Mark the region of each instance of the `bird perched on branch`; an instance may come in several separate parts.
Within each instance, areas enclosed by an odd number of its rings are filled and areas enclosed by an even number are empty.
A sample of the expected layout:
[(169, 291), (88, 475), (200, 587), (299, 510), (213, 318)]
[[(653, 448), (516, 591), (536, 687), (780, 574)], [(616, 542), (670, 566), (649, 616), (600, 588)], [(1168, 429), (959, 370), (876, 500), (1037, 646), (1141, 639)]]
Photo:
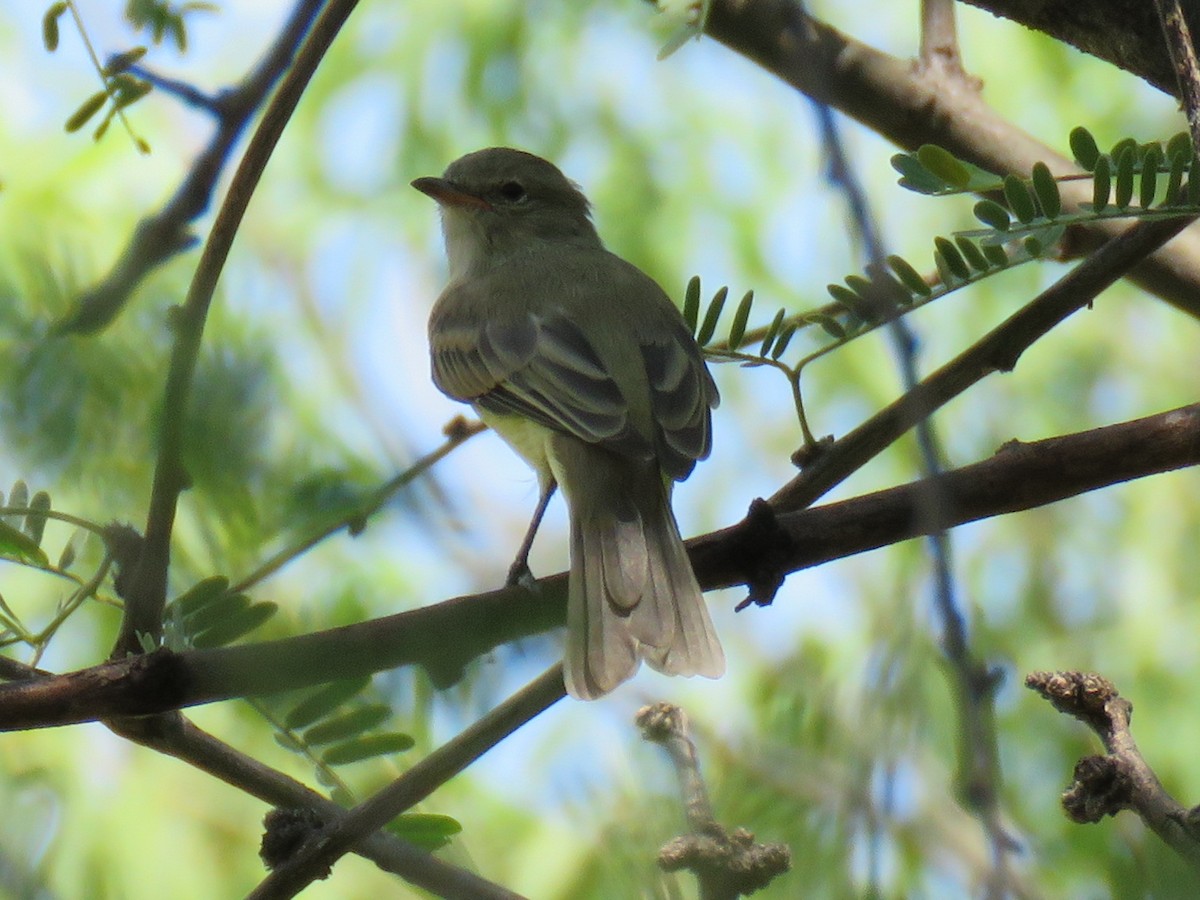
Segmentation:
[(670, 506), (671, 489), (711, 452), (711, 411), (720, 399), (700, 351), (679, 311), (657, 284), (640, 270), (604, 249), (592, 223), (588, 200), (554, 165), (534, 155), (507, 148), (489, 148), (459, 158), (438, 178), (418, 178), (412, 185), (439, 202), (449, 266), (449, 283), (433, 307), (429, 324), (433, 380), (442, 393), (468, 404), (537, 471), (542, 494), (510, 575), (510, 583), (528, 575), (527, 555), (538, 525), (556, 485), (561, 486), (570, 513), (570, 564), (565, 682), (570, 695), (582, 699), (599, 698), (633, 675), (643, 660), (664, 674), (721, 676), (726, 663)]

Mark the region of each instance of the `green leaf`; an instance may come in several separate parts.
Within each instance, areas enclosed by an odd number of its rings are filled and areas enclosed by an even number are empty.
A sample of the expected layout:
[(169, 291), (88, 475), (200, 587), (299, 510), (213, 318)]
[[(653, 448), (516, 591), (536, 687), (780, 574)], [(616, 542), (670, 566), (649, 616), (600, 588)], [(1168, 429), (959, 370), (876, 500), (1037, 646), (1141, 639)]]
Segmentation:
[(934, 240), (936, 253), (941, 255), (945, 260), (947, 266), (959, 279), (966, 280), (970, 278), (971, 274), (970, 268), (957, 248), (951, 241), (939, 236)]
[(890, 161), (892, 166), (901, 176), (898, 182), (900, 186), (918, 193), (929, 195), (934, 195), (943, 191), (945, 187), (945, 183), (926, 169), (914, 155), (901, 153), (893, 155)]
[(144, 46), (137, 46), (130, 50), (112, 57), (102, 70), (103, 77), (111, 77), (123, 73), (140, 60), (146, 53), (148, 49)]
[(709, 343), (714, 333), (728, 295), (728, 290), (727, 286), (722, 286), (715, 294), (706, 311), (703, 322), (696, 337), (698, 344), (703, 347)]
[(51, 507), (50, 495), (45, 491), (38, 491), (29, 502), (30, 513), (25, 516), (24, 530), (34, 543), (40, 546), (42, 540), (47, 519), (45, 513), (49, 511)]
[(825, 314), (816, 312), (805, 315), (805, 321), (820, 325), (828, 334), (836, 339), (842, 339), (846, 337), (847, 331), (835, 317)]
[(172, 604), (182, 618), (194, 613), (228, 591), (230, 582), (226, 576), (211, 576), (198, 582), (182, 594), (176, 597)]
[(771, 358), (777, 360), (786, 351), (787, 347), (798, 328), (797, 324), (793, 322), (785, 326), (771, 351)]
[(729, 333), (728, 344), (731, 349), (737, 349), (741, 344), (744, 337), (749, 315), (753, 304), (754, 294), (752, 290), (746, 293), (740, 302), (735, 314)]
[(6, 522), (0, 521), (0, 557), (11, 559), (21, 562), (44, 566), (49, 566), (48, 558), (35, 541), (26, 534)]
[(1121, 155), (1127, 152), (1131, 153), (1136, 162), (1140, 148), (1137, 141), (1131, 137), (1127, 137), (1120, 140), (1114, 145), (1108, 154), (1112, 160), (1117, 161)]
[(371, 704), (325, 720), (308, 729), (303, 736), (304, 742), (310, 745), (326, 744), (358, 735), (377, 727), (391, 715), (391, 708), (385, 704)]
[(693, 276), (688, 282), (685, 292), (685, 296), (683, 308), (683, 315), (690, 332), (695, 335), (698, 319), (700, 296), (700, 280), (698, 276)]
[(99, 91), (90, 96), (67, 120), (64, 125), (65, 132), (72, 133), (80, 129), (107, 101), (110, 95), (105, 91)]
[(1011, 224), (1011, 217), (1009, 211), (1000, 204), (990, 199), (984, 199), (977, 202), (974, 207), (974, 214), (982, 223), (1001, 231), (1007, 231)]
[(386, 830), (408, 842), (430, 851), (435, 850), (447, 843), (450, 838), (462, 831), (462, 825), (455, 819), (449, 816), (434, 814), (406, 813), (396, 818), (386, 826)]
[(1069, 134), (1069, 144), (1075, 158), (1083, 168), (1089, 171), (1093, 171), (1100, 156), (1100, 153), (1094, 137), (1087, 129), (1081, 126), (1076, 126)]
[(1010, 174), (1004, 178), (1004, 194), (1013, 212), (1019, 221), (1026, 224), (1032, 221), (1036, 216), (1036, 208), (1033, 197), (1023, 180), (1016, 175)]
[(344, 765), (377, 756), (386, 755), (407, 751), (415, 745), (414, 739), (406, 734), (394, 732), (365, 736), (330, 747), (321, 755), (321, 761), (328, 766)]
[(1031, 181), (1035, 195), (1045, 217), (1052, 220), (1056, 218), (1061, 212), (1061, 198), (1057, 182), (1045, 162), (1036, 162), (1032, 168)]
[(1191, 159), (1187, 184), (1187, 200), (1188, 204), (1193, 206), (1200, 205), (1200, 156), (1194, 154)]
[(1040, 257), (1044, 248), (1042, 243), (1035, 235), (1029, 235), (1023, 239), (1023, 245), (1027, 253), (1034, 258)]
[(42, 19), (43, 41), (45, 49), (49, 52), (53, 52), (58, 48), (60, 36), (58, 20), (68, 8), (68, 2), (56, 2), (46, 11)]
[(224, 593), (211, 598), (209, 602), (191, 612), (182, 618), (184, 628), (187, 633), (195, 635), (223, 621), (230, 616), (236, 616), (251, 606), (249, 595)]
[(1177, 152), (1170, 156), (1170, 161), (1167, 186), (1164, 195), (1162, 206), (1167, 207), (1179, 205), (1182, 199), (1181, 190), (1183, 175), (1190, 161), (1190, 155), (1182, 152)]
[[(27, 485), (23, 480), (19, 480), (14, 483), (9, 495), (8, 506), (15, 508), (27, 508), (29, 504), (29, 493)], [(2, 517), (4, 521), (14, 526), (19, 526), (25, 514), (17, 513)]]
[(979, 272), (987, 272), (991, 267), (990, 263), (976, 243), (962, 236), (956, 236), (955, 244), (962, 255), (973, 269)]
[[(766, 357), (772, 345), (780, 331), (785, 315), (785, 310), (781, 307), (776, 313), (764, 336), (758, 355), (761, 357)], [(831, 290), (835, 286), (830, 286)]]
[(918, 148), (916, 157), (923, 167), (946, 184), (956, 189), (961, 190), (966, 188), (970, 181), (970, 172), (965, 165), (948, 151), (938, 145), (926, 144)]
[(288, 751), (296, 753), (304, 753), (306, 749), (305, 745), (300, 742), (290, 734), (281, 732), (275, 732), (274, 737), (277, 744)]
[(1099, 213), (1104, 211), (1109, 202), (1111, 190), (1111, 164), (1108, 156), (1103, 156), (1098, 159), (1094, 169), (1093, 184), (1093, 199), (1092, 206), (1094, 212)]
[(1165, 155), (1168, 160), (1178, 155), (1191, 156), (1193, 151), (1191, 138), (1188, 132), (1184, 131), (1175, 134), (1167, 141)]
[(367, 687), (370, 681), (369, 676), (355, 679), (349, 679), (331, 683), (319, 689), (297, 704), (285, 717), (284, 724), (290, 730), (297, 730), (303, 728), (324, 717)]
[(981, 251), (991, 264), (998, 267), (1004, 267), (1009, 265), (1009, 260), (1004, 246), (1000, 244), (993, 244), (983, 243), (981, 246)]
[(1162, 162), (1162, 152), (1159, 147), (1148, 148), (1143, 158), (1141, 175), (1139, 187), (1139, 204), (1144, 209), (1150, 209), (1153, 205), (1157, 189), (1157, 179), (1159, 167)]
[(1115, 157), (1115, 184), (1113, 201), (1115, 206), (1121, 210), (1127, 209), (1132, 199), (1134, 188), (1135, 149), (1126, 148), (1119, 157)]
[(931, 288), (917, 270), (903, 258), (897, 255), (892, 255), (887, 258), (888, 264), (905, 288), (914, 295), (928, 297), (932, 292)]
[[(237, 613), (231, 615), (220, 623), (196, 635), (191, 642), (193, 646), (200, 649), (222, 646), (240, 638), (262, 625), (277, 613), (278, 605), (272, 602), (258, 602)], [(239, 597), (245, 595), (233, 595)]]
[(137, 78), (127, 73), (121, 73), (113, 77), (113, 92), (114, 104), (119, 110), (128, 107), (148, 94), (152, 89), (152, 85), (148, 82)]
[(68, 569), (76, 559), (77, 551), (77, 544), (80, 539), (81, 529), (77, 527), (68, 539), (61, 553), (57, 563), (57, 568), (64, 571)]

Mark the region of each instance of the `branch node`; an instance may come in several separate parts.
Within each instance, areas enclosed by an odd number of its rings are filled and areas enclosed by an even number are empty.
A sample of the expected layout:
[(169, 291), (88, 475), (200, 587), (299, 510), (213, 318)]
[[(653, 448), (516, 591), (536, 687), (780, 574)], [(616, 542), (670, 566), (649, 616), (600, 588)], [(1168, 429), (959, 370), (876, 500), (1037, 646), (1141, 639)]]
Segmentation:
[(1106, 816), (1115, 816), (1118, 812), (1130, 808), (1134, 792), (1133, 781), (1117, 757), (1093, 755), (1081, 758), (1075, 766), (1072, 785), (1061, 796), (1062, 807), (1069, 818), (1078, 824), (1092, 824), (1100, 821)]
[[(264, 817), (264, 831), (259, 851), (259, 855), (267, 869), (272, 871), (293, 857), (295, 853), (318, 835), (325, 824), (318, 812), (310, 807), (272, 808)], [(323, 879), (329, 876), (331, 869), (327, 866), (322, 874), (316, 877)]]
[(746, 517), (736, 531), (730, 549), (731, 557), (742, 561), (740, 566), (748, 592), (747, 597), (734, 608), (737, 612), (751, 605), (770, 606), (790, 569), (789, 560), (794, 552), (794, 543), (787, 530), (780, 525), (773, 508), (768, 501), (759, 498), (752, 501)]

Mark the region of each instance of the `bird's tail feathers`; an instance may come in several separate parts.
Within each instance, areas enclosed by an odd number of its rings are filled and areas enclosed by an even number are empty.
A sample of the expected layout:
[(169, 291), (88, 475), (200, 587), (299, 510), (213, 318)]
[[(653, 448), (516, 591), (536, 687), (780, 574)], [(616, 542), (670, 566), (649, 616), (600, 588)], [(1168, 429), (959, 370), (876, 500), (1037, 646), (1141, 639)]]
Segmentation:
[(579, 699), (593, 699), (606, 694), (635, 673), (643, 658), (655, 669), (667, 674), (718, 677), (725, 671), (724, 656), (678, 530), (662, 480), (655, 472), (616, 495), (571, 498), (571, 566), (568, 607), (568, 645), (564, 664), (568, 692)]

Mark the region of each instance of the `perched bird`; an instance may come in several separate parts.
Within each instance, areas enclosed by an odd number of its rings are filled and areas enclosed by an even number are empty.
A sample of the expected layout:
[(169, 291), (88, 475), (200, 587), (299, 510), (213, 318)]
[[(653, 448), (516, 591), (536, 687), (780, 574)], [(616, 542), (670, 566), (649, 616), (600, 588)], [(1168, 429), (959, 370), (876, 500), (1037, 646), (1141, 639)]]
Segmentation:
[(653, 279), (604, 248), (592, 223), (587, 198), (551, 163), (531, 154), (509, 148), (490, 148), (466, 155), (450, 165), (441, 178), (418, 178), (411, 185), (439, 202), (449, 267), (449, 282), (432, 309), (429, 325), (433, 381), (444, 394), (467, 403), (538, 472), (541, 493), (536, 513), (510, 573), (510, 583), (528, 575), (526, 556), (555, 485), (561, 486), (570, 513), (570, 563), (565, 681), (571, 696), (597, 699), (634, 675), (643, 659), (664, 674), (721, 676), (726, 663), (669, 503), (673, 482), (687, 477), (711, 447), (711, 412), (720, 398), (698, 347), (678, 310)]

